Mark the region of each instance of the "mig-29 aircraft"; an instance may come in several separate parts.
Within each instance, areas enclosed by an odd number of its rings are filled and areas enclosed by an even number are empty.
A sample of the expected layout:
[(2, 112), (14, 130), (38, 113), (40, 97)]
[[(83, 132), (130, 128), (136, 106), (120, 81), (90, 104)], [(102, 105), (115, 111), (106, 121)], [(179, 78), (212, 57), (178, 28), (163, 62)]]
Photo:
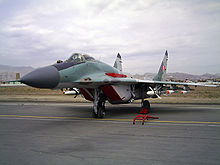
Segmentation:
[[(166, 51), (157, 75), (151, 80), (142, 80), (136, 79), (129, 77), (122, 72), (122, 62), (120, 54), (118, 54), (115, 62), (113, 67), (100, 61), (96, 60), (92, 57), (88, 55), (84, 54), (76, 53), (72, 54), (66, 61), (59, 61), (55, 64), (37, 69), (27, 74), (20, 79), (20, 83), (21, 82), (30, 86), (38, 88), (60, 89), (67, 88), (78, 88), (85, 98), (85, 99), (93, 102), (93, 117), (98, 118), (103, 118), (105, 113), (105, 102), (107, 101), (112, 104), (119, 104), (130, 103), (134, 100), (141, 99), (141, 107), (150, 110), (150, 105), (148, 100), (143, 100), (146, 98), (160, 98), (161, 93), (172, 93), (178, 89), (182, 89), (181, 93), (187, 93), (189, 89), (188, 85), (189, 86), (215, 86), (213, 85), (207, 85), (195, 83), (190, 83), (174, 82), (164, 81), (164, 77), (167, 69), (168, 53)], [(182, 88), (178, 87), (178, 85), (184, 86)]]

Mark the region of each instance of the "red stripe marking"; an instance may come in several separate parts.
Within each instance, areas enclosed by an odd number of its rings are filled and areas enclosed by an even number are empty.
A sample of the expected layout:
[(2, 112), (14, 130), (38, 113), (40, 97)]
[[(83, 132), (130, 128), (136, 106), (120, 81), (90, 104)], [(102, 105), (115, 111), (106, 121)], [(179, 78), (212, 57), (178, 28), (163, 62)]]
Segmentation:
[(117, 77), (126, 78), (127, 76), (128, 75), (114, 73), (104, 73), (107, 75), (113, 77)]
[(92, 95), (90, 91), (90, 94), (88, 93), (89, 91), (89, 89), (87, 89), (88, 91), (88, 92), (85, 90), (82, 88), (80, 88), (81, 93), (82, 93), (86, 100), (93, 101), (95, 100), (90, 96), (91, 94)]
[(122, 100), (114, 88), (110, 85), (109, 86), (105, 86), (101, 87), (102, 90), (108, 98), (112, 101), (117, 101)]

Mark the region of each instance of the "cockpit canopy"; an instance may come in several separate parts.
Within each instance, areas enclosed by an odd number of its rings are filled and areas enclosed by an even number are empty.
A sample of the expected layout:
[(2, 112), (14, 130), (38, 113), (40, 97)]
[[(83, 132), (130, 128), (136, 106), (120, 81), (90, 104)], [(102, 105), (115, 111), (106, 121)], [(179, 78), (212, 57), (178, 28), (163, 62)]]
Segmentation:
[(68, 62), (79, 63), (87, 61), (91, 61), (96, 60), (94, 58), (90, 56), (85, 54), (75, 53), (71, 55), (65, 62), (70, 63)]
[(58, 60), (56, 64), (52, 65), (55, 67), (59, 70), (59, 71), (70, 67), (76, 65), (83, 63), (87, 61), (92, 61), (96, 60), (94, 58), (90, 56), (85, 54), (75, 53), (73, 54), (65, 61), (64, 62), (60, 60)]

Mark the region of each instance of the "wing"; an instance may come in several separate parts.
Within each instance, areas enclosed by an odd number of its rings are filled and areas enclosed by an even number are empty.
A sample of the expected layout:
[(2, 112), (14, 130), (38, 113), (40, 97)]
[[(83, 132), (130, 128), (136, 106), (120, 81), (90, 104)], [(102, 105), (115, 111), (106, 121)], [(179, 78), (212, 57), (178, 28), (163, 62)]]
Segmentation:
[(176, 85), (191, 86), (198, 86), (213, 87), (220, 87), (217, 85), (213, 85), (201, 83), (194, 83), (178, 82), (165, 81), (161, 81), (145, 80), (141, 80), (137, 79), (135, 80), (139, 83), (147, 84), (151, 84), (152, 86), (152, 84), (167, 85)]
[(70, 87), (78, 87), (76, 88), (82, 87), (91, 88), (95, 88), (106, 85), (133, 85), (140, 84), (153, 87), (157, 86), (161, 86), (166, 87), (166, 85), (172, 86), (176, 86), (180, 85), (185, 86), (199, 86), (214, 87), (218, 87), (218, 85), (213, 85), (198, 83), (193, 83), (179, 82), (163, 81), (147, 80), (143, 80), (126, 77), (127, 76), (122, 74), (108, 73), (98, 73), (100, 74), (95, 73), (95, 74), (88, 75), (83, 77), (82, 79), (72, 82)]

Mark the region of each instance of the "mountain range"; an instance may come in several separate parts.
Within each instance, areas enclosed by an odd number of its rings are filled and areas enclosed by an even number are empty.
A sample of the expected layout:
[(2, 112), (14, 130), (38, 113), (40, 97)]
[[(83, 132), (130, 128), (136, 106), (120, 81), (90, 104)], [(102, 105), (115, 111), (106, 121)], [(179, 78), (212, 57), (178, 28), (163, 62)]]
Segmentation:
[[(202, 80), (215, 79), (220, 78), (220, 73), (212, 74), (207, 73), (200, 75), (196, 75), (185, 73), (176, 72), (174, 73), (167, 73), (165, 78), (166, 80), (183, 81), (188, 80), (195, 81)], [(140, 75), (141, 74), (136, 74), (132, 76), (134, 78), (150, 80), (152, 80), (156, 74), (157, 73), (147, 73)]]
[[(22, 76), (31, 71), (35, 69), (34, 68), (30, 66), (16, 66), (0, 65), (0, 81), (6, 81), (15, 80), (16, 78), (16, 73), (20, 73), (20, 76)], [(187, 79), (190, 80), (194, 81), (201, 80), (213, 79), (220, 78), (220, 73), (212, 74), (207, 73), (200, 75), (193, 75), (193, 74), (174, 72), (176, 73), (167, 73), (166, 78), (168, 80), (172, 80), (183, 81)], [(138, 74), (133, 75), (126, 73), (128, 75), (133, 77), (134, 78), (143, 79), (152, 80), (156, 73), (152, 73)]]

